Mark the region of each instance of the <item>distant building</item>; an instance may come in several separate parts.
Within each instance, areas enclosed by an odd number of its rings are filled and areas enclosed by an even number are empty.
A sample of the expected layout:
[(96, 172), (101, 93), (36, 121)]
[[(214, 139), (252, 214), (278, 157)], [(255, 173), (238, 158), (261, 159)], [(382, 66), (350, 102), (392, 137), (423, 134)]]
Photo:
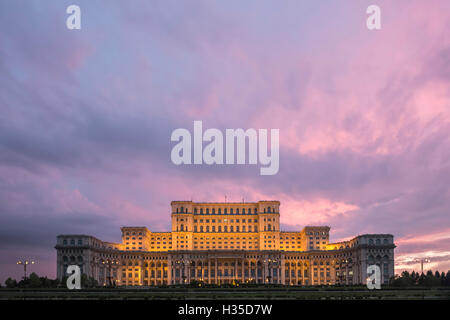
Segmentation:
[(189, 283), (194, 280), (217, 284), (238, 282), (267, 283), (297, 285), (361, 284), (366, 282), (368, 265), (376, 264), (380, 266), (382, 283), (387, 283), (394, 274), (394, 247), (393, 236), (389, 234), (370, 234), (360, 235), (348, 241), (336, 243), (329, 243), (329, 226), (306, 226), (299, 232), (290, 232), (280, 231), (279, 201), (260, 201), (253, 203), (197, 203), (190, 201), (174, 201), (170, 204), (172, 208), (172, 232), (152, 232), (145, 227), (122, 227), (122, 243), (105, 242), (89, 235), (58, 235), (57, 240), (57, 277), (62, 280), (68, 265), (77, 264), (84, 273), (105, 285), (140, 286)]

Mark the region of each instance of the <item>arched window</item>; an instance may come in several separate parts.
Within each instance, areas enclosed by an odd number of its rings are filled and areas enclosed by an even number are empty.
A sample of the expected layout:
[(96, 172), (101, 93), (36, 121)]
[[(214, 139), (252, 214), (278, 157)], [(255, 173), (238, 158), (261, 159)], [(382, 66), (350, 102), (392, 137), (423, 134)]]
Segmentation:
[(270, 207), (266, 208), (268, 209), (268, 213), (271, 213), (271, 208)]
[(236, 214), (239, 214), (239, 208), (236, 209)]
[(251, 214), (251, 209), (249, 207), (247, 213), (250, 214)]
[(215, 208), (212, 208), (212, 214), (215, 214)]
[(224, 214), (227, 214), (227, 208), (224, 208)]
[(369, 244), (372, 245), (373, 245), (374, 241), (373, 243), (373, 239), (369, 239)]
[(380, 239), (376, 239), (376, 245), (380, 245)]
[(203, 208), (200, 208), (200, 214), (203, 214)]
[(197, 212), (197, 208), (194, 208), (194, 212), (196, 215)]
[(254, 212), (256, 215), (257, 212), (257, 208), (254, 208)]
[(230, 214), (233, 214), (233, 208), (230, 208)]

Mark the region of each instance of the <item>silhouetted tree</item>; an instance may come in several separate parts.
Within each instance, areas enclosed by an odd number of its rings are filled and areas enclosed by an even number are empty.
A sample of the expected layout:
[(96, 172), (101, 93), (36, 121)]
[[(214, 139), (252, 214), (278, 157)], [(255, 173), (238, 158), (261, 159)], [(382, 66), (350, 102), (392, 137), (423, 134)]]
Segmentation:
[(29, 281), (29, 287), (32, 288), (38, 288), (42, 287), (42, 283), (41, 280), (37, 274), (33, 272), (33, 273), (30, 274)]
[(411, 274), (407, 271), (403, 271), (400, 276), (396, 275), (395, 277), (391, 279), (390, 284), (394, 286), (403, 287), (416, 286), (414, 285), (435, 287), (436, 286), (450, 286), (450, 271), (448, 271), (446, 275), (444, 272), (440, 273), (436, 270), (434, 274), (431, 270), (424, 274), (420, 274), (413, 271)]
[(16, 280), (9, 277), (5, 282), (6, 287), (9, 288), (13, 288), (17, 287), (17, 282)]

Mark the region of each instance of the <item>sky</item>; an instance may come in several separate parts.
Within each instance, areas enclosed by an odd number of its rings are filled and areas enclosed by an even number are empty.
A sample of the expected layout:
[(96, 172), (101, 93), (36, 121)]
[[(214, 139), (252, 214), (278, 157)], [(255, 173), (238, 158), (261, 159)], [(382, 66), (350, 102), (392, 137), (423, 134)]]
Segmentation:
[[(15, 263), (19, 259), (34, 259), (38, 262), (30, 270), (49, 277), (56, 277), (56, 236), (60, 234), (89, 234), (106, 241), (120, 242), (120, 226), (145, 225), (152, 231), (170, 231), (170, 201), (175, 200), (214, 201), (238, 201), (279, 200), (282, 231), (300, 230), (307, 225), (329, 225), (331, 241), (345, 240), (364, 233), (391, 233), (395, 238), (396, 272), (420, 269), (414, 258), (431, 258), (425, 269), (446, 271), (450, 269), (450, 48), (450, 2), (446, 0), (276, 1), (251, 0), (133, 1), (67, 1), (5, 0), (0, 2), (0, 283), (8, 277), (19, 279), (24, 271)], [(280, 130), (280, 167), (277, 175), (261, 176), (255, 165), (174, 165), (170, 160), (172, 131), (179, 128), (193, 129), (194, 120), (202, 120), (204, 128), (276, 128)], [(81, 30), (68, 30), (66, 8), (73, 3), (81, 7)], [(381, 30), (368, 30), (366, 8), (373, 3), (381, 7)]]

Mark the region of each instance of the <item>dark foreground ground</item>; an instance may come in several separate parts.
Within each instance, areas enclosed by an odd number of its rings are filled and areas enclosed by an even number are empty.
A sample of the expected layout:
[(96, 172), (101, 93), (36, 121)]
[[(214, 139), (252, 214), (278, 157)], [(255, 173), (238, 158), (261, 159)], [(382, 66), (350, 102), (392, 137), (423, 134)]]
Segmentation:
[(44, 299), (65, 300), (167, 300), (193, 299), (204, 300), (240, 299), (251, 300), (255, 299), (280, 300), (292, 299), (297, 300), (450, 300), (450, 288), (446, 287), (426, 288), (386, 288), (379, 290), (369, 290), (363, 287), (341, 288), (335, 288), (331, 287), (321, 288), (281, 287), (225, 288), (182, 288), (167, 287), (163, 288), (120, 289), (116, 288), (85, 289), (79, 290), (55, 289), (14, 289), (0, 288), (0, 300), (40, 300)]

